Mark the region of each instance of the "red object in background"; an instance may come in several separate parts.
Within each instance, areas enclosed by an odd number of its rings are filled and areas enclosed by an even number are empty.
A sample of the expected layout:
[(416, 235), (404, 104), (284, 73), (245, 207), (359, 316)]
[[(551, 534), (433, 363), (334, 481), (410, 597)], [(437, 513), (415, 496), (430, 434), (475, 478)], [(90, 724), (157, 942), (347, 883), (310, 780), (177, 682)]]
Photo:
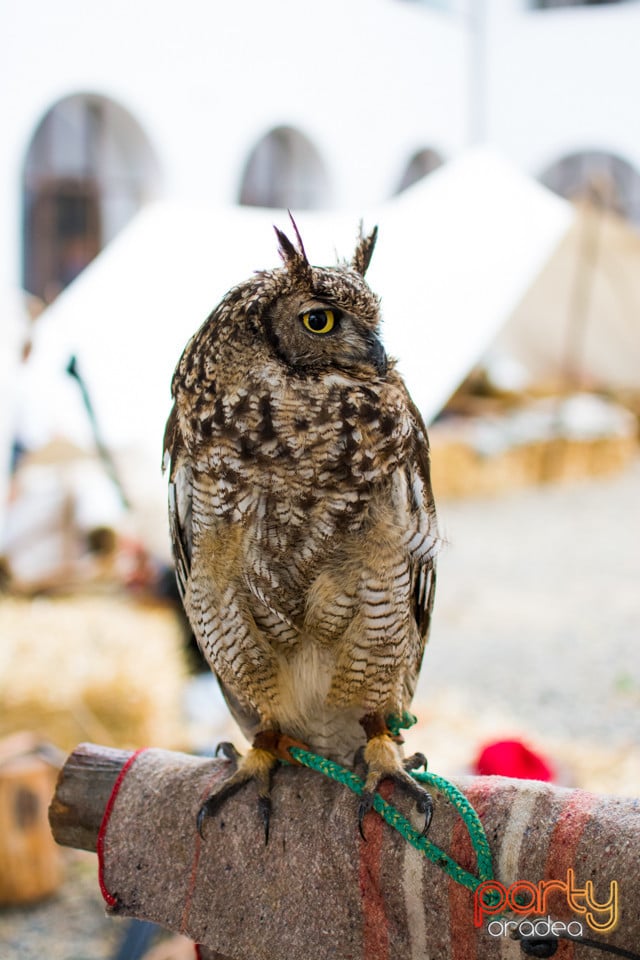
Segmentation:
[(519, 740), (503, 740), (490, 743), (481, 750), (474, 763), (474, 771), (480, 775), (498, 775), (515, 778), (539, 780), (549, 782), (555, 780), (555, 771), (548, 761), (532, 750)]

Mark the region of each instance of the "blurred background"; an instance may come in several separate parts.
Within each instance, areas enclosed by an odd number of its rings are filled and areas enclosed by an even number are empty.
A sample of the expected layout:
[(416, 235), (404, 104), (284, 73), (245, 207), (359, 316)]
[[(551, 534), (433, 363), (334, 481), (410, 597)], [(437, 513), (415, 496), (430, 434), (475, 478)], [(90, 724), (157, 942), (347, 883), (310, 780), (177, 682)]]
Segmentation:
[(272, 223), (286, 227), (286, 208), (295, 212), (312, 261), (330, 263), (351, 253), (360, 218), (382, 229), (369, 280), (383, 302), (386, 338), (430, 427), (434, 486), (444, 538), (432, 634), (414, 707), (418, 722), (406, 738), (445, 777), (479, 770), (486, 745), (517, 743), (498, 752), (496, 772), (539, 775), (590, 790), (637, 795), (640, 790), (639, 523), (640, 295), (640, 130), (638, 122), (640, 3), (633, 0), (329, 0), (313, 5), (287, 0), (237, 0), (232, 4), (138, 0), (0, 0), (0, 649), (0, 939), (3, 957), (97, 958), (177, 957), (183, 948), (175, 942), (134, 945), (125, 923), (103, 918), (93, 857), (56, 850), (48, 836), (45, 813), (61, 758), (81, 740), (129, 748), (145, 745), (207, 751), (223, 738), (244, 746), (190, 637), (174, 588), (160, 462), (172, 370), (187, 339), (232, 284), (277, 262)]

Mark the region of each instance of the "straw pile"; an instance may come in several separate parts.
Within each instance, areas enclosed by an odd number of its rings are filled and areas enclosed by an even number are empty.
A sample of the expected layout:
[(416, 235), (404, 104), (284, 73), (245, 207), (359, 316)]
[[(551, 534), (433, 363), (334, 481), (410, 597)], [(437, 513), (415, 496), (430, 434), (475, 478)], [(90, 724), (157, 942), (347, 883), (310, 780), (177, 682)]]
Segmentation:
[(432, 476), (436, 497), (460, 497), (500, 493), (531, 485), (611, 475), (629, 465), (638, 452), (638, 420), (629, 410), (595, 396), (576, 395), (563, 398), (544, 398), (511, 410), (505, 409), (483, 413), (483, 403), (477, 402), (479, 415), (444, 418), (429, 430), (432, 450)]
[(183, 745), (181, 699), (186, 668), (181, 631), (174, 614), (168, 608), (143, 606), (118, 596), (84, 596), (76, 598), (41, 598), (31, 601), (8, 598), (0, 601), (0, 737), (17, 730), (28, 730), (68, 751), (83, 739), (119, 747), (134, 747), (149, 744), (169, 747)]
[(480, 452), (467, 442), (443, 431), (432, 430), (430, 434), (432, 442), (432, 473), (434, 489), (440, 497), (460, 497), (501, 493), (525, 486), (543, 483), (572, 481), (584, 478), (610, 475), (628, 466), (637, 454), (637, 441), (632, 437), (620, 437), (583, 441), (560, 438), (550, 441), (525, 444), (487, 455)]

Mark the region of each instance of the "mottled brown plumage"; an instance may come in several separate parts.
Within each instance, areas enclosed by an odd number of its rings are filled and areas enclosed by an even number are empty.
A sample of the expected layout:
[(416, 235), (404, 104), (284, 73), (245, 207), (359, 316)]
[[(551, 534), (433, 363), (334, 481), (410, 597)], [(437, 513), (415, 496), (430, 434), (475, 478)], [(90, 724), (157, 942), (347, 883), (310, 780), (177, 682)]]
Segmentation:
[(279, 733), (343, 762), (352, 762), (355, 749), (364, 744), (368, 772), (366, 805), (379, 781), (388, 773), (413, 784), (403, 770), (398, 749), (386, 732), (385, 718), (409, 708), (428, 631), (435, 579), (434, 564), (438, 541), (425, 426), (392, 362), (388, 361), (379, 339), (380, 303), (364, 280), (377, 235), (361, 236), (351, 262), (328, 268), (311, 267), (296, 227), (297, 246), (276, 229), (283, 267), (259, 273), (230, 291), (188, 343), (171, 384), (174, 402), (164, 442), (170, 458), (170, 518), (178, 580), (187, 614), (204, 655), (219, 680), (231, 710), (249, 739), (258, 737), (231, 786), (254, 776), (265, 799)]

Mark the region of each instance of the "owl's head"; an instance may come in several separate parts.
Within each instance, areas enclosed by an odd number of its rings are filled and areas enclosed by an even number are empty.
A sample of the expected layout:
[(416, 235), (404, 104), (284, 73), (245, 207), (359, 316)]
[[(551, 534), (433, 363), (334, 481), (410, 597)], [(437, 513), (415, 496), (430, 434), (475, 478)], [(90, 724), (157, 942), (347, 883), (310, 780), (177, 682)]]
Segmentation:
[(361, 230), (352, 260), (329, 268), (312, 266), (309, 262), (295, 221), (291, 218), (297, 241), (297, 246), (279, 229), (275, 228), (284, 267), (261, 275), (272, 285), (273, 296), (263, 300), (255, 320), (259, 323), (277, 356), (294, 371), (303, 375), (336, 368), (359, 378), (384, 377), (387, 371), (387, 358), (379, 336), (380, 313), (379, 302), (364, 279), (376, 243), (377, 227), (366, 237)]

